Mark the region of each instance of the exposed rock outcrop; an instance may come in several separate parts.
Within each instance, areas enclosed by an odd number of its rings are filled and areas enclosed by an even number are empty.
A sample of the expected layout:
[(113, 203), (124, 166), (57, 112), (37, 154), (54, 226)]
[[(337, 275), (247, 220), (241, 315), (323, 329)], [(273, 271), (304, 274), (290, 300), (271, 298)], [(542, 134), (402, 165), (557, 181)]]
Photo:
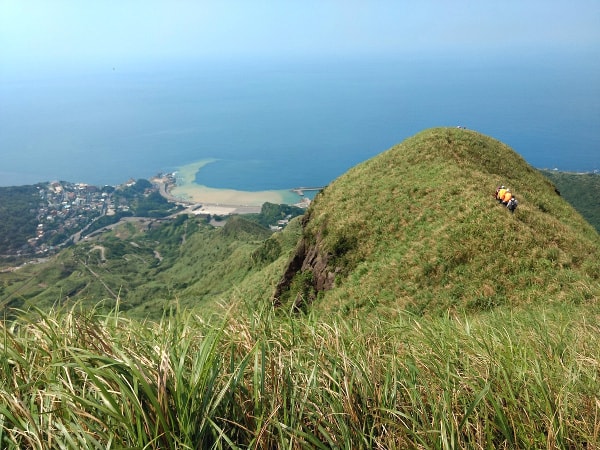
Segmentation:
[[(300, 240), (293, 255), (290, 260), (282, 277), (276, 286), (273, 300), (275, 305), (280, 305), (288, 292), (294, 280), (299, 274), (303, 274), (307, 275), (302, 280), (304, 290), (308, 297), (297, 293), (293, 306), (297, 308), (310, 301), (314, 300), (318, 292), (330, 289), (334, 286), (335, 277), (338, 270), (330, 268), (330, 264), (333, 255), (323, 250), (322, 239), (321, 233), (318, 233), (313, 243), (305, 234)], [(310, 214), (307, 214), (303, 220), (302, 224), (303, 230), (310, 220)]]

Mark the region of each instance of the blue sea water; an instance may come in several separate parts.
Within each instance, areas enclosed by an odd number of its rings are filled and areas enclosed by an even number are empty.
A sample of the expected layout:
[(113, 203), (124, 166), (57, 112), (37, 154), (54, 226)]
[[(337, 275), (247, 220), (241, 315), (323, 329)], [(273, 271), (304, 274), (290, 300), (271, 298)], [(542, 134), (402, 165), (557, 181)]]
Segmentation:
[(534, 167), (576, 171), (600, 170), (600, 60), (584, 54), (522, 55), (499, 55), (493, 56), (454, 55), (430, 57), (395, 57), (356, 61), (347, 60), (210, 62), (202, 61), (57, 70), (51, 73), (0, 73), (0, 185), (17, 185), (57, 179), (95, 184), (118, 184), (130, 178), (147, 177), (205, 159), (217, 159), (198, 171), (196, 182), (211, 187), (254, 191), (325, 185), (354, 165), (377, 154), (427, 127), (459, 125), (485, 133), (510, 145)]

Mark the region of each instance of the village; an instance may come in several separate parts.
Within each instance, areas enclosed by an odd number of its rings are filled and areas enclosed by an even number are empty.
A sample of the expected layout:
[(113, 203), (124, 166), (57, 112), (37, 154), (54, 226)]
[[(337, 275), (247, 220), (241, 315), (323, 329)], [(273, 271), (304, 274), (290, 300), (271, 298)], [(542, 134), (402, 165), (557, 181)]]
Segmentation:
[[(39, 258), (52, 255), (64, 247), (109, 228), (121, 220), (133, 220), (136, 216), (154, 218), (154, 220), (179, 213), (205, 216), (213, 226), (223, 226), (227, 221), (222, 219), (232, 214), (257, 214), (261, 212), (261, 206), (233, 205), (187, 202), (170, 194), (170, 189), (175, 183), (174, 175), (161, 173), (149, 179), (130, 180), (117, 186), (106, 185), (101, 187), (84, 183), (57, 181), (35, 185), (34, 195), (37, 199), (29, 204), (31, 220), (35, 222), (35, 230), (27, 231), (27, 242), (2, 256), (35, 256)], [(292, 214), (264, 225), (274, 231), (280, 231), (286, 226)], [(302, 202), (297, 205), (304, 209), (310, 204), (310, 200), (304, 197)], [(315, 188), (297, 188), (308, 190)]]
[[(96, 219), (102, 216), (109, 216), (130, 211), (130, 204), (120, 196), (115, 196), (116, 187), (108, 186), (100, 187), (83, 183), (75, 183), (54, 181), (44, 185), (37, 186), (40, 201), (37, 213), (37, 226), (35, 235), (28, 240), (29, 248), (24, 249), (19, 253), (42, 255), (52, 253), (69, 242)], [(131, 180), (118, 187), (129, 187), (134, 185), (137, 181)], [(153, 187), (148, 189), (157, 190)]]

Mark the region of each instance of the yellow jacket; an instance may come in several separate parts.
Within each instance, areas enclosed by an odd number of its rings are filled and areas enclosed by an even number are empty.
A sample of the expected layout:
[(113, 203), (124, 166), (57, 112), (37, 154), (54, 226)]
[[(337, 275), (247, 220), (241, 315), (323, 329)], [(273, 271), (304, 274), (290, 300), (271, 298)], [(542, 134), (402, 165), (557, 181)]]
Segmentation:
[(506, 192), (506, 189), (504, 188), (499, 190), (497, 196), (498, 200), (500, 200), (502, 201), (504, 196)]
[(512, 194), (511, 192), (507, 190), (502, 198), (503, 203), (508, 203), (508, 201), (512, 198)]

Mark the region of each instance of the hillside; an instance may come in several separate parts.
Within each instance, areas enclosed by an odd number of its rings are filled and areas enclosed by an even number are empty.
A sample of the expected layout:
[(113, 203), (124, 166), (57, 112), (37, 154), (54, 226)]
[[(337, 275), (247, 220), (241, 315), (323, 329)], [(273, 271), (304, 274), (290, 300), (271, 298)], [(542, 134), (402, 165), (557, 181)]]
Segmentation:
[(563, 172), (551, 170), (543, 170), (542, 173), (554, 183), (559, 190), (562, 197), (566, 200), (592, 224), (600, 234), (600, 173), (579, 173)]
[[(212, 227), (204, 217), (183, 215), (166, 219), (131, 218), (112, 229), (86, 239), (43, 262), (25, 265), (16, 270), (0, 271), (0, 305), (6, 310), (36, 307), (47, 311), (55, 305), (69, 306), (78, 303), (86, 307), (108, 311), (118, 304), (121, 311), (129, 316), (158, 319), (173, 306), (210, 311), (243, 281), (280, 257), (280, 253), (293, 248), (298, 237), (296, 220), (289, 224), (285, 232), (268, 239), (273, 233), (259, 223), (269, 222), (277, 211), (288, 211), (288, 206), (265, 205), (263, 214), (230, 217), (222, 227)], [(268, 275), (276, 279), (277, 275)]]
[(32, 185), (30, 186), (0, 187), (0, 257), (5, 255), (16, 253), (20, 248), (27, 247), (27, 241), (36, 235), (37, 220), (36, 213), (42, 200), (39, 193), (40, 185)]
[[(151, 449), (214, 448), (364, 449), (537, 448), (560, 449), (600, 448), (600, 401), (598, 397), (598, 370), (600, 366), (599, 235), (557, 194), (553, 185), (508, 147), (488, 137), (467, 130), (437, 129), (424, 131), (346, 173), (320, 194), (304, 217), (292, 220), (282, 232), (272, 233), (243, 217), (231, 217), (223, 228), (213, 228), (197, 217), (180, 216), (167, 221), (131, 222), (65, 250), (52, 261), (1, 274), (3, 301), (33, 307), (29, 313), (1, 321), (0, 362), (0, 444), (2, 448), (146, 448)], [(512, 188), (521, 204), (513, 215), (491, 197), (500, 182)]]
[[(461, 129), (439, 128), (424, 131), (351, 170), (332, 183), (315, 199), (304, 220), (303, 237), (275, 294), (278, 303), (294, 302), (298, 306), (313, 303), (318, 310), (352, 311), (357, 309), (393, 312), (403, 308), (419, 314), (440, 312), (452, 309), (478, 311), (496, 307), (555, 302), (581, 303), (600, 298), (600, 239), (596, 231), (558, 194), (552, 184), (506, 145), (473, 131)], [(521, 203), (513, 215), (493, 198), (496, 187), (502, 184), (510, 188)]]
[[(333, 182), (318, 196), (303, 219), (303, 239), (299, 242), (298, 226), (292, 226), (286, 233), (274, 235), (238, 216), (220, 230), (206, 225), (203, 219), (181, 216), (175, 220), (129, 223), (66, 250), (48, 262), (0, 274), (0, 300), (5, 308), (43, 307), (80, 301), (90, 307), (102, 301), (106, 309), (115, 306), (118, 297), (121, 310), (132, 316), (159, 318), (175, 301), (179, 306), (212, 310), (215, 304), (241, 294), (251, 306), (268, 301), (275, 290), (276, 304), (313, 305), (316, 311), (376, 311), (388, 314), (402, 309), (419, 314), (455, 310), (480, 311), (502, 306), (554, 301), (583, 302), (598, 297), (599, 236), (576, 211), (557, 194), (554, 185), (504, 144), (471, 130), (442, 128), (426, 130), (353, 169)], [(491, 196), (499, 183), (510, 187), (521, 203), (513, 216)], [(269, 222), (271, 208), (265, 207), (261, 217)], [(296, 246), (294, 258), (289, 253)]]

